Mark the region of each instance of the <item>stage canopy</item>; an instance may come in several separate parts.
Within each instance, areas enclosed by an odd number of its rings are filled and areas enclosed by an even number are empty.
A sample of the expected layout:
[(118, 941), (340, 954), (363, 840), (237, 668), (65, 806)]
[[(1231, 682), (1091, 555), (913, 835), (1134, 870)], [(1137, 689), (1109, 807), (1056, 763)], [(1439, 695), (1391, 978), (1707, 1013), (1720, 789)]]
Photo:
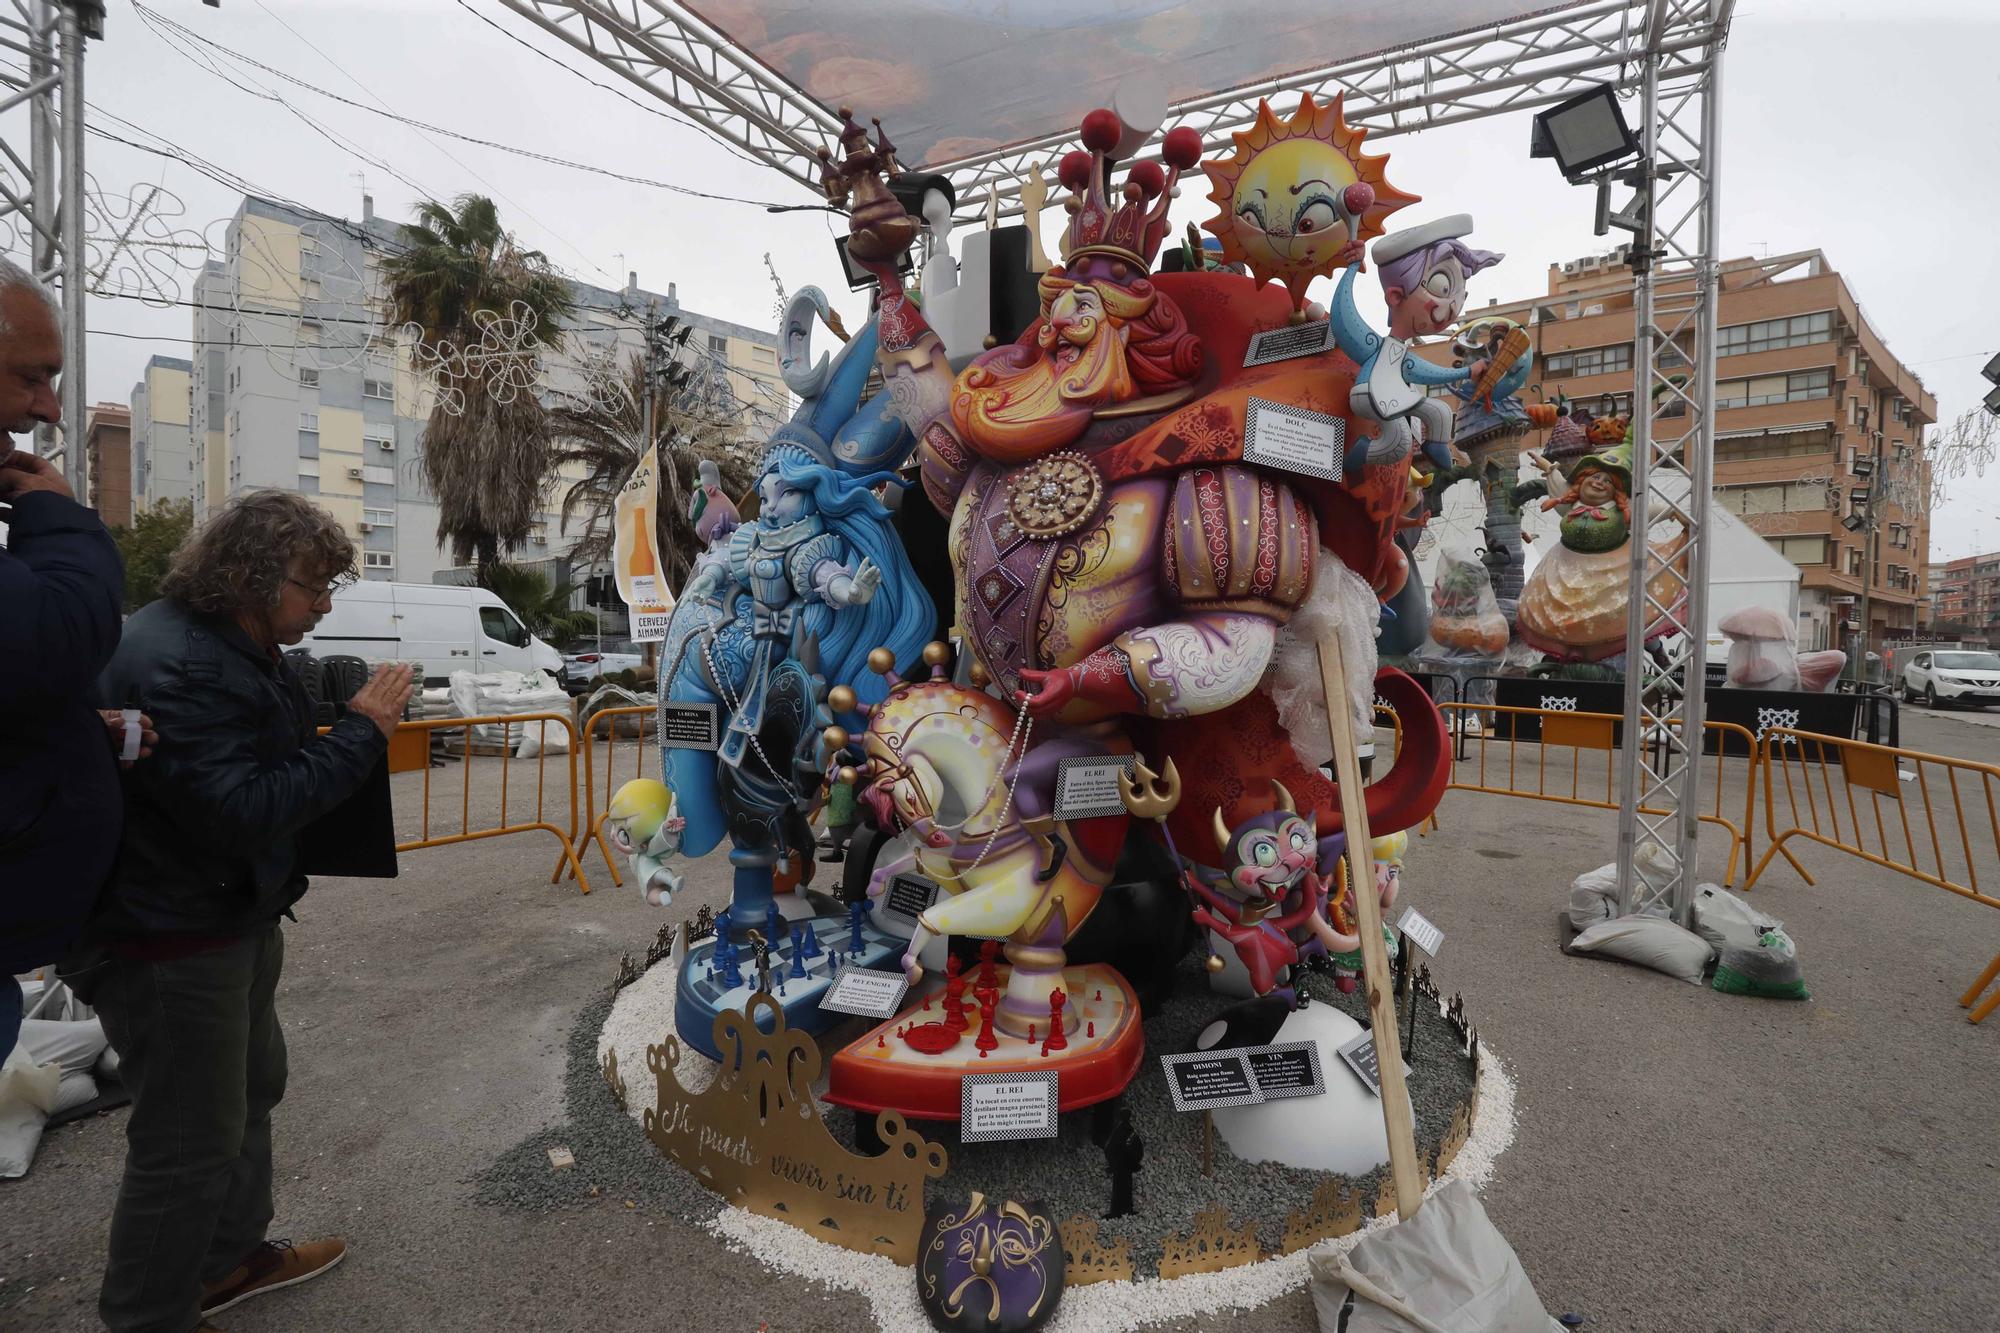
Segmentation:
[(845, 105), (884, 119), (906, 163), (945, 166), (1053, 137), (1071, 137), (1083, 113), (1107, 103), (1120, 80), (1143, 72), (1159, 81), (1170, 104), (1179, 105), (1224, 89), (1241, 89), (1431, 40), (1575, 5), (1531, 5), (1516, 0), (995, 0), (691, 0), (690, 11), (803, 95), (830, 109)]
[(1550, 104), (1600, 81), (1631, 89), (1648, 53), (1663, 59), (1662, 80), (1698, 75), (1727, 20), (1717, 21), (1715, 0), (1296, 0), (502, 0), (508, 8), (677, 107), (715, 134), (810, 188), (818, 188), (817, 147), (834, 144), (841, 105), (882, 118), (904, 164), (940, 171), (954, 179), (962, 212), (980, 208), (989, 192), (1008, 200), (1023, 173), (1043, 168), (1074, 138), (1080, 118), (1135, 73), (1151, 76), (1169, 107), (1169, 123), (1188, 123), (1215, 145), (1253, 120), (1259, 99), (1346, 94), (1348, 119), (1382, 136)]

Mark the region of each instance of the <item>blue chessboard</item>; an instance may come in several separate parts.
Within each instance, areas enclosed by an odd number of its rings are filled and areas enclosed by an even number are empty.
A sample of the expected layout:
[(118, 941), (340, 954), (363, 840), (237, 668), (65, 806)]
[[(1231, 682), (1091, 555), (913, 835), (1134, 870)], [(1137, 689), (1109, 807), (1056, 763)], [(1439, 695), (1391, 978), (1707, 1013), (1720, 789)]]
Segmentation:
[[(908, 939), (879, 930), (868, 913), (844, 912), (787, 921), (790, 934), (769, 951), (770, 992), (784, 1010), (786, 1026), (817, 1034), (846, 1019), (847, 1015), (819, 1008), (819, 1002), (839, 970), (849, 967), (898, 971)], [(748, 945), (728, 943), (720, 933), (691, 947), (677, 978), (676, 1029), (682, 1042), (712, 1059), (723, 1058), (713, 1039), (713, 1023), (721, 1012), (743, 1010), (759, 987), (754, 952)]]

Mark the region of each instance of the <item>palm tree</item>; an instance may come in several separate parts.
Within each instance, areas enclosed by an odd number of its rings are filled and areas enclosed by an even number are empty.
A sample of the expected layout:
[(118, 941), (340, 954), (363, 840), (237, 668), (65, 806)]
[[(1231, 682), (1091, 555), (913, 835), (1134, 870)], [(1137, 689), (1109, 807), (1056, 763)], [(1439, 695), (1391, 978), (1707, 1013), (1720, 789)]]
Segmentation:
[[(636, 352), (620, 364), (614, 355), (595, 356), (585, 365), (586, 391), (554, 402), (548, 408), (549, 432), (558, 445), (552, 459), (556, 468), (579, 462), (587, 470), (564, 491), (560, 511), (563, 528), (568, 532), (579, 514), (583, 517), (582, 533), (573, 548), (572, 560), (581, 567), (609, 558), (614, 544), (614, 518), (617, 496), (641, 463), (647, 448), (644, 420), (645, 358)], [(696, 392), (684, 391), (656, 405), (654, 438), (661, 461), (656, 534), (668, 588), (680, 588), (701, 548), (688, 512), (698, 463), (706, 458), (718, 464), (725, 493), (739, 499), (750, 486), (753, 444), (739, 424), (702, 405)]]
[(575, 311), (571, 289), (540, 251), (521, 250), (501, 225), (494, 203), (481, 195), (460, 195), (451, 206), (425, 200), (403, 233), (407, 248), (382, 261), (389, 315), (397, 326), (414, 325), (421, 333), (413, 355), (418, 372), (435, 376), (440, 390), (423, 438), (423, 476), (439, 506), (438, 543), (449, 546), (455, 562), (482, 570), (524, 542), (538, 517), (550, 469), (551, 441), (534, 385), (541, 351), (561, 349), (564, 321)]
[(595, 630), (595, 616), (590, 612), (571, 609), (572, 589), (567, 583), (553, 584), (543, 572), (528, 566), (495, 561), (484, 568), (485, 586), (501, 598), (515, 613), (529, 631), (561, 650)]

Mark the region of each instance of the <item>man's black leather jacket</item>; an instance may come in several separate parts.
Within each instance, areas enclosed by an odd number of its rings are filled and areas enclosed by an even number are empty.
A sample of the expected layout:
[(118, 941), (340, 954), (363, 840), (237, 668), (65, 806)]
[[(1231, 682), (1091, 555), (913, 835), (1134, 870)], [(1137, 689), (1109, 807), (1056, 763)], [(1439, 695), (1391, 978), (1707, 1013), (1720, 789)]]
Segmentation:
[(299, 866), (299, 833), (355, 792), (386, 752), (386, 740), (371, 720), (349, 711), (323, 736), (316, 736), (311, 706), (290, 662), (260, 648), (235, 624), (201, 617), (164, 598), (132, 616), (102, 681), (103, 698), (121, 706), (133, 700), (151, 716), (159, 739), (152, 756), (124, 773), (125, 821), (120, 854), (89, 931), (98, 940), (164, 935), (220, 936), (243, 933), (267, 924), (291, 907), (308, 887)]

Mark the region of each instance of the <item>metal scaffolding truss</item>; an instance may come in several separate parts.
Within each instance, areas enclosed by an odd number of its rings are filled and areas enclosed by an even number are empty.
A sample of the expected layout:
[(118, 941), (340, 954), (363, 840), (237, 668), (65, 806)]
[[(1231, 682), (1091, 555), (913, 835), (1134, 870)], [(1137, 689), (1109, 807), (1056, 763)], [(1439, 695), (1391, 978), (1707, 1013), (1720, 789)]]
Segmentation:
[(510, 9), (679, 110), (708, 131), (819, 194), (821, 187), (815, 148), (837, 142), (839, 118), (770, 71), (683, 6), (662, 0), (501, 0)]
[[(1702, 68), (1727, 27), (1715, 19), (1719, 0), (1599, 0), (1549, 13), (1507, 22), (1183, 101), (1170, 107), (1167, 124), (1195, 127), (1213, 147), (1253, 122), (1259, 101), (1288, 93), (1345, 94), (1347, 119), (1383, 137), (1550, 105), (1598, 82), (1636, 91), (1649, 56), (1682, 73)], [(820, 187), (816, 148), (833, 143), (838, 118), (674, 0), (501, 0), (510, 9), (670, 104), (725, 140), (815, 191)], [(983, 210), (990, 195), (1003, 201), (1002, 215), (1014, 213), (1020, 178), (1049, 164), (1075, 142), (1073, 129), (1062, 133), (977, 156), (926, 165), (952, 178), (963, 210)]]
[(28, 266), (37, 280), (59, 290), (64, 369), (59, 394), (64, 424), (59, 429), (43, 425), (37, 432), (37, 453), (51, 455), (60, 433), (66, 473), (81, 496), (84, 492), (85, 316), (83, 174), (83, 39), (102, 35), (103, 0), (0, 0), (0, 47), (25, 58), (25, 75), (0, 67), (0, 117), (25, 107), (29, 125), (26, 161), (13, 140), (0, 135), (0, 225), (11, 226), (31, 250)]
[[(1662, 44), (1650, 47), (1640, 66), (1641, 202), (1648, 229), (1637, 238), (1652, 254), (1635, 271), (1632, 526), (1634, 545), (1627, 632), (1624, 747), (1619, 751), (1621, 806), (1618, 857), (1621, 912), (1668, 908), (1676, 921), (1689, 925), (1697, 870), (1700, 756), (1702, 752), (1714, 418), (1715, 339), (1718, 286), (1718, 150), (1720, 50), (1734, 0), (1713, 0), (1711, 21), (1718, 39), (1698, 65)], [(1643, 648), (1648, 629), (1672, 620), (1687, 628), (1650, 653)], [(1687, 540), (1677, 553), (1650, 540), (1656, 524), (1677, 526)], [(1649, 33), (1663, 35), (1667, 27), (1649, 20)]]

